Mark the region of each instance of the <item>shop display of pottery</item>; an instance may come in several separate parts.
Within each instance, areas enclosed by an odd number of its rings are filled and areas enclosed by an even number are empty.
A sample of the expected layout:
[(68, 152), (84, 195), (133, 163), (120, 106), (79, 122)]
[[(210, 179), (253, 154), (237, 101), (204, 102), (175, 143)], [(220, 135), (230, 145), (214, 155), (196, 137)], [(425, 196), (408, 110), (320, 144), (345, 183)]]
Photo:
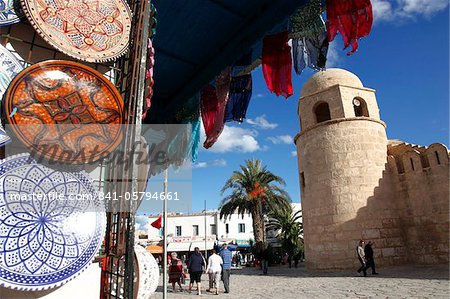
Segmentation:
[(18, 13), (17, 13), (15, 8), (16, 2), (15, 0), (0, 0), (0, 26), (7, 26), (20, 22), (20, 18)]
[(135, 245), (135, 255), (137, 263), (138, 272), (138, 284), (137, 299), (146, 299), (153, 295), (157, 288), (159, 283), (159, 267), (155, 259), (152, 254), (145, 249), (138, 245)]
[(125, 0), (67, 0), (63, 1), (45, 0), (21, 0), (21, 4), (27, 18), (41, 36), (51, 45), (62, 52), (78, 59), (90, 62), (102, 62), (114, 60), (125, 53), (128, 48), (132, 17), (131, 12)]
[(119, 144), (122, 138), (123, 108), (124, 104), (120, 95), (114, 86), (106, 78), (96, 71), (79, 63), (59, 60), (51, 60), (32, 65), (17, 75), (10, 85), (4, 97), (6, 118), (12, 130), (22, 142), (34, 153), (51, 161), (78, 164), (96, 161), (112, 152)]
[(90, 265), (93, 259), (98, 253), (104, 237), (106, 224), (106, 218), (104, 202), (99, 199), (91, 181), (86, 172), (69, 172), (53, 169), (38, 163), (27, 154), (19, 154), (0, 161), (0, 286), (21, 290), (44, 290), (60, 286), (74, 278)]

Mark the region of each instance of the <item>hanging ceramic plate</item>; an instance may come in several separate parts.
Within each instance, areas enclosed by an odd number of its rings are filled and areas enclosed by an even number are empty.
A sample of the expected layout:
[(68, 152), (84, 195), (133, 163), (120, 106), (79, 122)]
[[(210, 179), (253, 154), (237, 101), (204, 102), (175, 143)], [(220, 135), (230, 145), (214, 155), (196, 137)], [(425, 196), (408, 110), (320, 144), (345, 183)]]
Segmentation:
[(153, 295), (157, 288), (159, 283), (159, 267), (155, 259), (152, 254), (143, 248), (139, 245), (135, 245), (135, 256), (137, 261), (138, 275), (138, 286), (137, 299), (146, 299)]
[(108, 80), (95, 70), (75, 62), (54, 60), (37, 63), (27, 68), (15, 77), (5, 95), (5, 109), (6, 117), (16, 135), (29, 149), (49, 160), (64, 163), (82, 163), (93, 162), (107, 155), (119, 145), (122, 137), (123, 109), (123, 102), (117, 90)]
[(20, 19), (15, 10), (14, 7), (16, 0), (0, 0), (0, 26), (7, 26), (20, 22)]
[(63, 1), (47, 0), (21, 0), (22, 7), (27, 17), (38, 33), (50, 44), (67, 55), (90, 62), (101, 62), (113, 60), (124, 54), (128, 47), (131, 24), (131, 12), (125, 0), (67, 0)]
[[(19, 61), (10, 51), (0, 44), (0, 101), (3, 96), (13, 78), (23, 69), (22, 65)], [(0, 0), (0, 4), (1, 2), (3, 0)]]
[(0, 128), (0, 147), (5, 145), (11, 141), (10, 137), (7, 135), (3, 128)]
[(0, 286), (21, 290), (43, 290), (59, 286), (71, 280), (89, 266), (93, 259), (97, 255), (105, 234), (106, 218), (104, 202), (98, 199), (92, 183), (86, 172), (67, 172), (52, 169), (37, 163), (27, 154), (20, 154), (0, 161)]

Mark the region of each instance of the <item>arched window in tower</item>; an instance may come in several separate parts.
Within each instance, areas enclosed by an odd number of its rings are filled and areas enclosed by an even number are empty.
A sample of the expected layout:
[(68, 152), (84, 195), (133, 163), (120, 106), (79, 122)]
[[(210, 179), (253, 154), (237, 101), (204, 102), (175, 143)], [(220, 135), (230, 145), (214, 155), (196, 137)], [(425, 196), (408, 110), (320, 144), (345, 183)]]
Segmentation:
[(357, 97), (356, 96), (353, 100), (353, 105), (356, 118), (357, 117), (369, 117), (369, 115), (366, 102), (361, 98)]
[(329, 107), (328, 103), (324, 102), (320, 102), (322, 103), (317, 104), (314, 110), (315, 115), (316, 117), (317, 123), (323, 122), (331, 119)]

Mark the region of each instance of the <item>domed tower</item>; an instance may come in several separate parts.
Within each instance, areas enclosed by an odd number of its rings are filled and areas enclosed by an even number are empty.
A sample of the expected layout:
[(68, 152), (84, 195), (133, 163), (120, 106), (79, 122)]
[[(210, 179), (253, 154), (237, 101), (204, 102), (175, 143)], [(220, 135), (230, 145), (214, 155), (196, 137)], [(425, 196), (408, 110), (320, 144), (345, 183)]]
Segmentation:
[(387, 141), (385, 125), (380, 118), (374, 90), (365, 87), (357, 76), (345, 70), (339, 69), (328, 69), (312, 76), (305, 84), (301, 92), (298, 109), (301, 130), (295, 139), (297, 148), (302, 205), (305, 243), (305, 254), (308, 270), (332, 270), (347, 269), (355, 265), (357, 240), (361, 238), (364, 224), (355, 221), (359, 209), (366, 206), (368, 198), (374, 195), (374, 189), (378, 186), (387, 160)]

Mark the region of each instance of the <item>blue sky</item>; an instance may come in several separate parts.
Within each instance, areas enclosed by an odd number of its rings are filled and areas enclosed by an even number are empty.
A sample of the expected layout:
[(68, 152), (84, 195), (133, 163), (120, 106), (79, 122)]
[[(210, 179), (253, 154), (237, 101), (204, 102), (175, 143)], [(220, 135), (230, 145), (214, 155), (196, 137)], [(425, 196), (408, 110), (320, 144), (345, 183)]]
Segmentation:
[[(382, 119), (387, 125), (387, 134), (389, 139), (399, 139), (411, 143), (423, 145), (439, 142), (449, 145), (449, 13), (447, 0), (399, 0), (395, 1), (373, 0), (375, 22), (370, 36), (361, 40), (359, 51), (348, 58), (342, 50), (341, 38), (338, 34), (329, 51), (329, 66), (344, 68), (356, 74), (362, 81), (365, 86), (375, 89)], [(292, 139), (299, 131), (297, 107), (300, 90), (305, 82), (314, 72), (309, 70), (304, 72), (301, 76), (293, 75), (294, 95), (287, 100), (270, 94), (264, 82), (260, 67), (253, 72), (253, 95), (247, 114), (247, 120), (242, 124), (228, 123), (218, 143), (209, 150), (201, 149), (198, 160), (192, 171), (192, 211), (201, 211), (206, 198), (208, 210), (217, 208), (221, 199), (220, 190), (228, 177), (245, 159), (254, 158), (261, 159), (270, 171), (284, 178), (286, 182), (286, 189), (294, 202), (300, 202), (297, 160), (293, 153), (296, 149)], [(141, 212), (152, 213), (159, 212), (141, 208)]]

